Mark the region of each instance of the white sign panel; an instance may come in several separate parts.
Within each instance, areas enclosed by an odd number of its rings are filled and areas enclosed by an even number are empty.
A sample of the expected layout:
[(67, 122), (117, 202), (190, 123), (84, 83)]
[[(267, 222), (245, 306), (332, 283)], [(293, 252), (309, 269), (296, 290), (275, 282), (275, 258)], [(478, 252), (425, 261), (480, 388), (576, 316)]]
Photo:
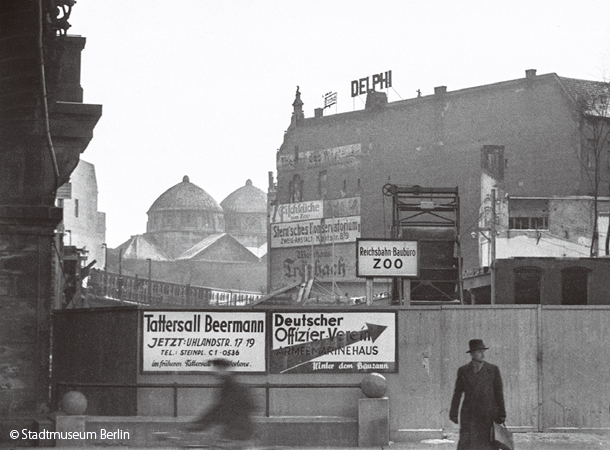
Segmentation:
[(360, 215), (360, 206), (361, 202), (360, 197), (350, 197), (330, 200), (316, 200), (294, 203), (274, 205), (270, 211), (271, 223), (283, 223), (326, 218), (355, 216)]
[(337, 103), (337, 92), (328, 92), (324, 97), (324, 104), (325, 102), (324, 108), (326, 108), (332, 106), (332, 105)]
[(316, 201), (311, 201), (278, 205), (276, 209), (273, 212), (271, 219), (273, 223), (291, 222), (315, 219), (320, 219), (324, 217), (323, 213), (324, 211), (322, 200), (314, 200)]
[(272, 339), (271, 344), (269, 373), (277, 374), (284, 373), (356, 373), (379, 372), (396, 372), (398, 368), (397, 359), (397, 332), (395, 312), (362, 312), (300, 311), (272, 312), (271, 331)]
[(359, 239), (356, 246), (357, 252), (357, 277), (418, 277), (418, 260), (419, 254), (417, 241), (385, 240), (377, 240)]
[(142, 372), (204, 372), (216, 370), (210, 361), (219, 358), (230, 360), (233, 370), (244, 372), (265, 372), (265, 342), (266, 326), (265, 313), (235, 311), (231, 312), (173, 311), (142, 311)]
[(271, 224), (271, 247), (275, 248), (305, 246), (343, 243), (354, 242), (360, 237), (360, 216), (352, 216), (350, 217), (345, 217), (275, 224)]

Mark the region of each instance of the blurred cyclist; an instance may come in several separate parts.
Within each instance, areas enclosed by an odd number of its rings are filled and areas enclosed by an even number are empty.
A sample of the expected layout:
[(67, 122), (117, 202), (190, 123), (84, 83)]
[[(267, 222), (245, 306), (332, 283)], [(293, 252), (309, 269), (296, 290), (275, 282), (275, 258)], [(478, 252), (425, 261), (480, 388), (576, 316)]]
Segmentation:
[(254, 431), (251, 415), (254, 408), (254, 404), (247, 387), (238, 382), (234, 374), (230, 369), (231, 365), (227, 359), (216, 359), (211, 361), (216, 370), (215, 375), (220, 379), (220, 390), (212, 406), (198, 415), (186, 428), (190, 431), (203, 431), (209, 429), (213, 425), (218, 427), (216, 431), (221, 439), (232, 441), (239, 441), (244, 443), (252, 438)]

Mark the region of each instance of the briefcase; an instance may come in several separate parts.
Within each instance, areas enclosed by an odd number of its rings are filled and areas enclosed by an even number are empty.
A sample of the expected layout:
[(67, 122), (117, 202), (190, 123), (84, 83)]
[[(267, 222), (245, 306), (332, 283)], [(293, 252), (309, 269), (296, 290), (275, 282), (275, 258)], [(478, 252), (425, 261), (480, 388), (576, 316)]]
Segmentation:
[(491, 430), (491, 443), (497, 446), (501, 450), (514, 450), (514, 446), (513, 435), (504, 425), (493, 422)]

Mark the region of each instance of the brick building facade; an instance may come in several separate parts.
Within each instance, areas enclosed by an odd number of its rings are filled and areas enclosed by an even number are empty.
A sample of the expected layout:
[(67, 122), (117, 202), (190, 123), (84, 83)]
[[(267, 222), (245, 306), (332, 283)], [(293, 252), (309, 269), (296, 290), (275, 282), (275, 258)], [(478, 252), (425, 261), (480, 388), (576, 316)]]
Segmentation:
[(0, 442), (8, 441), (9, 430), (30, 427), (33, 418), (48, 408), (52, 301), (56, 283), (51, 262), (57, 254), (55, 231), (62, 219), (62, 211), (54, 203), (58, 187), (66, 182), (92, 138), (93, 130), (102, 113), (102, 106), (83, 103), (83, 90), (80, 84), (81, 52), (85, 45), (85, 37), (66, 35), (69, 12), (58, 22), (59, 6), (54, 2), (44, 0), (40, 2), (3, 2), (0, 11), (0, 122), (0, 230), (0, 344), (2, 359), (0, 370)]
[[(461, 243), (464, 271), (473, 270), (479, 267), (478, 243), (468, 235), (478, 226), (481, 200), (481, 152), (484, 146), (504, 146), (504, 159), (510, 164), (504, 182), (506, 191), (515, 197), (583, 195), (592, 191), (581, 161), (586, 138), (583, 134), (584, 111), (582, 102), (590, 86), (599, 87), (604, 83), (567, 79), (554, 74), (536, 75), (536, 70), (527, 70), (524, 78), (450, 92), (443, 86), (435, 88), (434, 95), (388, 103), (386, 93), (368, 92), (366, 109), (323, 117), (320, 113), (305, 119), (299, 91), (296, 96), (292, 120), (277, 155), (277, 183), (275, 204), (284, 206), (306, 202), (358, 198), (359, 211), (349, 217), (357, 217), (359, 238), (390, 238), (391, 209), (381, 190), (386, 183), (409, 186), (418, 185), (429, 187), (458, 187), (461, 207)], [(300, 247), (290, 243), (292, 257), (285, 246), (273, 242), (274, 230), (272, 222), (269, 257), (270, 289), (276, 289), (296, 281), (285, 265), (300, 255), (312, 262), (303, 262), (303, 267), (317, 264), (308, 254), (320, 249), (329, 253), (329, 246), (308, 243)], [(335, 270), (342, 278), (332, 280), (348, 284), (362, 294), (365, 288), (353, 271), (355, 252), (353, 238), (342, 241), (335, 237), (334, 252), (344, 255), (345, 271)], [(337, 256), (326, 262), (331, 268), (337, 266)]]

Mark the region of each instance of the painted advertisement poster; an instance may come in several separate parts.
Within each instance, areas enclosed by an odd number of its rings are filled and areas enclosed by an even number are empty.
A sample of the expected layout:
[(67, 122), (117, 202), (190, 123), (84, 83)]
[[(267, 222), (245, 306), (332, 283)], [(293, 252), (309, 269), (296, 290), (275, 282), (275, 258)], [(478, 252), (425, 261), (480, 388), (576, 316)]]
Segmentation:
[(229, 360), (234, 370), (244, 372), (265, 372), (265, 346), (266, 326), (265, 313), (234, 311), (210, 312), (194, 311), (142, 311), (142, 372), (206, 372), (215, 370), (210, 360), (221, 358)]
[(361, 214), (361, 197), (345, 197), (347, 198), (333, 199), (324, 201), (324, 217), (334, 217), (355, 216)]
[(324, 217), (324, 209), (322, 200), (315, 200), (303, 202), (274, 205), (274, 206), (271, 212), (271, 223), (278, 223), (300, 221), (314, 219), (320, 219)]
[(340, 244), (336, 245), (279, 249), (275, 249), (271, 263), (271, 269), (274, 289), (298, 282), (305, 282), (312, 277), (321, 282), (335, 281), (339, 282), (356, 280), (356, 267), (354, 255), (355, 244)]
[(347, 373), (396, 372), (398, 368), (396, 343), (397, 337), (396, 312), (311, 312), (275, 312), (271, 314), (271, 343), (269, 369), (269, 373)]
[(305, 246), (329, 244), (336, 243), (355, 242), (360, 236), (361, 225), (360, 222), (360, 216), (353, 216), (349, 217), (345, 217), (275, 224), (271, 224), (271, 247), (275, 248)]
[(361, 202), (360, 197), (351, 197), (327, 200), (315, 200), (296, 203), (280, 204), (274, 204), (270, 211), (271, 223), (283, 223), (335, 217), (360, 216), (361, 207), (360, 209)]
[(306, 168), (318, 166), (348, 165), (357, 163), (357, 158), (368, 153), (364, 151), (360, 143), (320, 150), (300, 152), (296, 156), (293, 154), (280, 154), (277, 164), (278, 169), (283, 168), (294, 168), (298, 164)]

